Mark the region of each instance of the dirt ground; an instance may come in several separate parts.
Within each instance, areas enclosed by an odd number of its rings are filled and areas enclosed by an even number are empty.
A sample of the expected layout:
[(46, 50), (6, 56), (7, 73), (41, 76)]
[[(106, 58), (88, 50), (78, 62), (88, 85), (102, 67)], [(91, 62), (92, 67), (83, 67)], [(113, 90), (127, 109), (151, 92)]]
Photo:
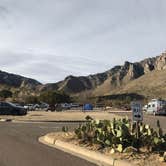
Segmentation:
[(88, 115), (95, 119), (106, 119), (110, 120), (114, 118), (120, 117), (121, 116), (110, 113), (107, 111), (97, 111), (93, 112), (87, 111), (89, 112), (83, 112), (80, 110), (69, 110), (71, 111), (57, 112), (51, 112), (39, 111), (35, 111), (27, 112), (29, 113), (25, 116), (8, 116), (2, 115), (1, 114), (0, 119), (5, 119), (5, 118), (14, 120), (19, 121), (29, 121), (27, 120), (36, 121), (76, 121), (81, 121), (86, 119), (84, 118)]

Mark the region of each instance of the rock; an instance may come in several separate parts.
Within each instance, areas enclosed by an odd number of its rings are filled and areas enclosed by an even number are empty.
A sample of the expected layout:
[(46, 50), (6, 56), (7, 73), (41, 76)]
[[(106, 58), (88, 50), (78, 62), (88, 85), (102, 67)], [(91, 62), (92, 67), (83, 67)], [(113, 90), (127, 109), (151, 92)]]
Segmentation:
[(164, 160), (165, 162), (164, 157), (159, 157), (159, 161), (162, 162), (164, 162)]

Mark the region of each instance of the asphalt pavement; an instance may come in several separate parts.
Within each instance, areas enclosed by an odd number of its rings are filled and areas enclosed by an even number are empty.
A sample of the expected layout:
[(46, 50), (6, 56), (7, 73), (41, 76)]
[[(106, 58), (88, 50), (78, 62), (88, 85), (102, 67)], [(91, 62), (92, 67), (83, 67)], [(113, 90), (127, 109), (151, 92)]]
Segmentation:
[(78, 125), (79, 124), (67, 123), (69, 124), (63, 123), (20, 123), (4, 122), (0, 122), (0, 166), (95, 166), (95, 165), (89, 162), (56, 149), (49, 147), (38, 142), (38, 137), (44, 135), (49, 132), (61, 131), (62, 126), (67, 125), (71, 129)]
[[(63, 126), (68, 126), (70, 130), (78, 126), (78, 123), (57, 123), (53, 122), (41, 123), (20, 123), (4, 122), (0, 122), (0, 166), (95, 166), (95, 165), (87, 161), (71, 155), (62, 151), (49, 147), (38, 142), (38, 138), (43, 135), (47, 133), (52, 132), (61, 131)], [(166, 134), (166, 117), (162, 116), (144, 115), (144, 122), (150, 125), (155, 128), (157, 120), (159, 120), (162, 128)], [(131, 113), (116, 113), (119, 115), (124, 116), (126, 115), (131, 118)]]

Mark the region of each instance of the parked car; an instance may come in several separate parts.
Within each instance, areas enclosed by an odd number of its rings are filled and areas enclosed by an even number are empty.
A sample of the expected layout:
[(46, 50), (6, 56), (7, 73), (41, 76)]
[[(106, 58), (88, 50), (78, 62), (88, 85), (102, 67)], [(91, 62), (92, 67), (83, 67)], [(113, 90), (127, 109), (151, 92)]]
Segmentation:
[(34, 105), (32, 104), (26, 104), (28, 105), (24, 105), (24, 108), (29, 111), (32, 111), (34, 108), (33, 109)]
[(61, 104), (62, 109), (71, 109), (71, 104), (67, 103), (62, 103), (64, 104)]
[(38, 104), (34, 104), (33, 106), (33, 110), (39, 110), (40, 109), (40, 105)]
[(76, 108), (80, 107), (80, 104), (76, 103), (72, 103), (70, 104), (71, 108)]
[(55, 104), (50, 104), (47, 111), (49, 111), (54, 112), (55, 110)]
[(148, 104), (147, 108), (147, 112), (148, 114), (159, 115), (166, 115), (166, 101), (164, 100), (156, 99), (152, 99)]
[(16, 106), (15, 104), (8, 102), (0, 102), (0, 114), (3, 115), (26, 115), (27, 113), (26, 109), (25, 108), (20, 106)]
[(41, 103), (40, 105), (40, 109), (46, 111), (48, 111), (49, 107), (50, 106), (46, 103)]
[(52, 112), (56, 111), (59, 112), (63, 110), (62, 106), (60, 105), (62, 104), (51, 104), (50, 106), (49, 104), (48, 111), (50, 110)]
[(21, 104), (19, 103), (11, 103), (17, 106), (21, 106)]
[(142, 109), (143, 111), (147, 111), (148, 107), (148, 105), (144, 105)]

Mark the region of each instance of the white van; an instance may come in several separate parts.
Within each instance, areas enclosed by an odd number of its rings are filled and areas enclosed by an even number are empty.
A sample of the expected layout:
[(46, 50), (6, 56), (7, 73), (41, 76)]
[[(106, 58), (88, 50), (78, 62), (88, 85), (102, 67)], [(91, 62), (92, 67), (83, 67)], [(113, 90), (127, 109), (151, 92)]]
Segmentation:
[(147, 108), (147, 112), (148, 114), (159, 115), (166, 115), (166, 101), (164, 100), (157, 99), (153, 99), (148, 103)]

